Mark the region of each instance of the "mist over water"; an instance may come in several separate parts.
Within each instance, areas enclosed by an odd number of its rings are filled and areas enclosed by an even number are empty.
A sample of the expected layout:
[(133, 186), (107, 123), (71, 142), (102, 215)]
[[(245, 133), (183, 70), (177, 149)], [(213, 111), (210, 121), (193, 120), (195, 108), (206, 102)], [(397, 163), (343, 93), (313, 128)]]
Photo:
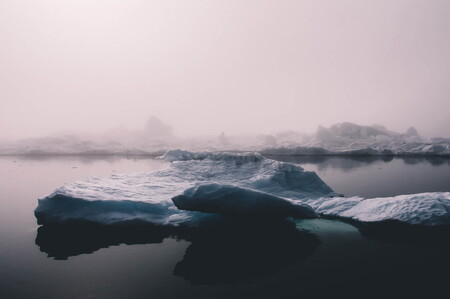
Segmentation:
[(424, 137), (438, 136), (449, 137), (450, 85), (450, 34), (449, 1), (289, 1), (172, 1), (44, 1), (19, 0), (0, 2), (0, 38), (2, 42), (0, 53), (0, 140), (42, 136), (55, 132), (79, 131), (86, 132), (100, 132), (119, 126), (118, 130), (141, 130), (150, 115), (155, 115), (174, 128), (173, 134), (182, 137), (204, 135), (268, 134), (288, 130), (313, 133), (319, 125), (327, 126), (346, 121), (367, 125), (378, 123), (400, 133), (414, 125)]
[(351, 293), (377, 296), (440, 298), (448, 291), (450, 232), (450, 0), (279, 0), (76, 0), (0, 0), (0, 298), (317, 298), (347, 297)]

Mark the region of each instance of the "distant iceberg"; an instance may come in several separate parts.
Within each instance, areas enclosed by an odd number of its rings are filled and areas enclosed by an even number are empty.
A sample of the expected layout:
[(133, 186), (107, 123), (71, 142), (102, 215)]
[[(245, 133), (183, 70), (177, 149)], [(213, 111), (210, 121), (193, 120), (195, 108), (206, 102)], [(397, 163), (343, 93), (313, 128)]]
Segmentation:
[(369, 126), (363, 126), (347, 122), (332, 125), (329, 129), (320, 126), (315, 134), (305, 138), (299, 142), (291, 142), (287, 139), (281, 144), (263, 147), (259, 151), (266, 155), (330, 155), (353, 156), (433, 156), (450, 157), (450, 139), (446, 138), (432, 138), (427, 140), (419, 136), (416, 129), (412, 127), (407, 130), (404, 134), (390, 131), (379, 125)]
[(450, 226), (450, 192), (440, 192), (402, 195), (394, 197), (365, 199), (359, 197), (345, 198), (336, 193), (313, 172), (305, 171), (299, 166), (266, 158), (257, 153), (248, 153), (244, 154), (232, 153), (191, 152), (183, 150), (174, 150), (167, 153), (161, 158), (172, 162), (167, 169), (149, 173), (124, 174), (116, 175), (106, 178), (91, 178), (59, 188), (52, 194), (40, 200), (35, 212), (39, 224), (48, 224), (78, 222), (87, 222), (108, 225), (124, 225), (132, 223), (145, 223), (154, 225), (187, 226), (194, 226), (219, 214), (243, 217), (276, 217), (314, 218), (320, 215), (348, 218), (364, 222), (396, 221), (409, 224), (429, 226)]
[(364, 126), (346, 122), (333, 125), (327, 128), (320, 126), (314, 134), (308, 134), (292, 131), (287, 131), (263, 135), (228, 135), (223, 132), (217, 136), (200, 136), (188, 138), (177, 137), (173, 132), (173, 128), (155, 117), (151, 117), (142, 130), (131, 130), (121, 127), (101, 133), (75, 133), (55, 134), (45, 137), (0, 142), (0, 155), (145, 155), (158, 156), (171, 149), (184, 148), (197, 152), (202, 151), (212, 151), (221, 152), (225, 151), (242, 152), (253, 151), (268, 155), (347, 156), (431, 156), (450, 157), (450, 138), (433, 138), (427, 139), (420, 136), (415, 128), (411, 127), (404, 133), (393, 132), (380, 125)]
[(20, 139), (15, 141), (4, 142), (0, 142), (0, 155), (154, 155), (161, 154), (173, 147), (178, 145), (179, 141), (173, 134), (172, 127), (164, 123), (156, 117), (152, 116), (148, 120), (144, 128), (140, 130), (130, 130), (122, 126), (98, 133), (78, 132), (65, 132), (55, 133), (48, 136), (41, 137)]

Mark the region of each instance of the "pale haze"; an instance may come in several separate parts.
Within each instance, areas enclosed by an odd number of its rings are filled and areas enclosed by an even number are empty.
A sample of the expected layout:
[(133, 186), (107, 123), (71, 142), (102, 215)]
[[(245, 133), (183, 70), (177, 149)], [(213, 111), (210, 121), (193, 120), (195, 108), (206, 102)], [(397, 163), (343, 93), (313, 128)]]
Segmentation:
[(364, 125), (381, 124), (393, 130), (402, 132), (414, 125), (423, 136), (450, 136), (450, 1), (226, 1), (46, 0), (0, 0), (0, 139), (13, 139), (43, 135), (63, 131), (100, 131), (123, 125), (131, 129), (142, 128), (150, 116), (154, 115), (173, 127), (177, 136), (232, 134), (262, 134), (285, 130), (312, 132), (319, 126), (348, 121)]

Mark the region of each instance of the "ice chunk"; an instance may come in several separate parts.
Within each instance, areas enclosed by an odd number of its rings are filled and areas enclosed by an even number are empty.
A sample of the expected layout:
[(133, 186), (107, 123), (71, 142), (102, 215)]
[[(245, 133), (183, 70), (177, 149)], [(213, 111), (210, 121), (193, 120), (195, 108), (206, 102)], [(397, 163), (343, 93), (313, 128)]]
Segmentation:
[(308, 200), (305, 202), (314, 207), (317, 213), (330, 216), (335, 216), (352, 219), (364, 222), (372, 222), (395, 221), (414, 225), (433, 226), (450, 226), (450, 192), (430, 192), (407, 195), (401, 195), (393, 197), (377, 198), (365, 199), (357, 197), (347, 198), (324, 198), (316, 200)]
[(143, 222), (158, 225), (183, 225), (194, 226), (206, 219), (216, 217), (212, 213), (247, 215), (288, 216), (303, 218), (310, 218), (315, 216), (313, 209), (319, 214), (353, 219), (364, 222), (396, 221), (409, 224), (429, 226), (450, 226), (450, 192), (425, 193), (383, 198), (364, 199), (359, 197), (346, 198), (340, 197), (313, 172), (308, 172), (293, 164), (271, 160), (254, 153), (239, 154), (228, 153), (191, 152), (178, 150), (166, 153), (165, 158), (173, 161), (167, 169), (149, 173), (126, 174), (116, 175), (106, 178), (91, 178), (59, 188), (52, 194), (40, 200), (35, 212), (39, 224), (63, 223), (77, 221), (83, 221), (111, 225)]
[(179, 215), (178, 219), (185, 221), (189, 219), (189, 214), (180, 215), (177, 210), (171, 209), (170, 203), (161, 202), (157, 203), (129, 200), (88, 200), (64, 195), (61, 190), (43, 200), (40, 200), (35, 212), (39, 224), (67, 222), (82, 222), (101, 223), (107, 225), (122, 223), (121, 224), (141, 223), (144, 222), (159, 225), (163, 225), (169, 222), (170, 217), (177, 214)]
[(142, 221), (159, 225), (194, 225), (204, 217), (202, 213), (182, 211), (173, 206), (172, 197), (182, 194), (187, 189), (199, 185), (215, 183), (260, 191), (274, 197), (280, 197), (292, 199), (313, 198), (335, 195), (332, 189), (328, 186), (313, 172), (304, 171), (301, 167), (291, 164), (272, 160), (265, 158), (259, 154), (251, 153), (241, 154), (229, 153), (192, 152), (177, 150), (168, 152), (163, 158), (173, 161), (167, 169), (149, 173), (119, 174), (104, 178), (90, 178), (59, 188), (52, 194), (40, 200), (35, 214), (40, 224), (69, 222), (74, 221), (85, 221), (106, 224), (117, 224)]
[(254, 215), (272, 217), (318, 218), (318, 216), (310, 206), (298, 202), (298, 203), (260, 191), (228, 185), (212, 184), (206, 184), (191, 188), (187, 190), (181, 195), (177, 196), (172, 199), (176, 207), (183, 210), (197, 211), (211, 213), (243, 216)]
[(339, 214), (342, 217), (347, 217), (366, 222), (376, 222), (390, 220), (394, 220), (411, 224), (415, 224), (433, 226), (450, 225), (450, 192), (445, 193), (425, 193), (409, 195), (403, 195), (387, 198), (375, 198), (363, 200), (359, 203), (351, 208)]

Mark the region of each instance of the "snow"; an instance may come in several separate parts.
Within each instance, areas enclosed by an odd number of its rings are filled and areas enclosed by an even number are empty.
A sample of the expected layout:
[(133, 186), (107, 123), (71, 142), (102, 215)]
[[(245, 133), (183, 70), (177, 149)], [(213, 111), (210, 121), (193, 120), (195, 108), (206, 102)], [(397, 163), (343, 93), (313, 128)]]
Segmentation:
[(341, 198), (313, 172), (304, 171), (301, 167), (293, 164), (268, 159), (257, 153), (231, 153), (191, 152), (184, 150), (168, 151), (162, 158), (171, 162), (167, 169), (149, 173), (119, 174), (104, 178), (89, 178), (60, 188), (50, 195), (40, 200), (35, 212), (39, 224), (48, 224), (84, 221), (109, 225), (113, 224), (144, 223), (176, 226), (181, 225), (194, 226), (219, 214), (245, 216), (313, 218), (319, 215), (348, 218), (364, 222), (396, 221), (413, 225), (436, 226), (450, 226), (450, 192), (433, 192), (382, 198), (363, 199), (359, 197)]
[(306, 203), (310, 204), (319, 214), (353, 219), (364, 222), (398, 221), (408, 224), (430, 226), (450, 226), (450, 192), (429, 192), (424, 193), (405, 195), (401, 195), (393, 197), (385, 197), (365, 199), (359, 197), (345, 198), (324, 198), (317, 200), (307, 200)]

